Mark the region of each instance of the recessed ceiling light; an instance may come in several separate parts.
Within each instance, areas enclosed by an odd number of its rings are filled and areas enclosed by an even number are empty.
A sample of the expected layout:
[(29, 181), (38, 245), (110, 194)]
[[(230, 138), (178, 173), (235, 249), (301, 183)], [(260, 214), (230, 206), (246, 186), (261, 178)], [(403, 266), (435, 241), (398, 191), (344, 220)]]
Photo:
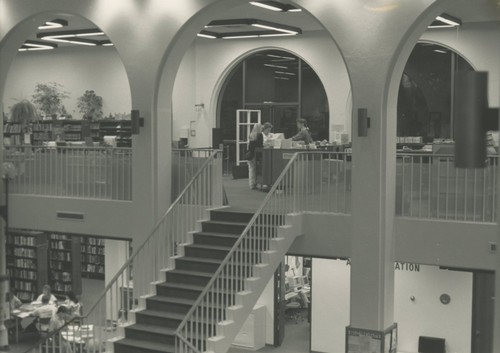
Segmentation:
[(292, 34), (294, 35), (298, 33), (297, 31), (289, 30), (284, 28), (268, 25), (257, 23), (255, 23), (251, 25), (254, 27), (255, 27), (272, 30), (285, 33)]
[(242, 39), (253, 38), (257, 38), (260, 36), (258, 35), (226, 35), (221, 38), (223, 39)]
[(271, 54), (267, 54), (268, 57), (275, 58), (290, 60), (296, 60), (294, 59), (296, 58), (283, 56)]
[(60, 28), (64, 27), (68, 25), (68, 21), (63, 19), (53, 19), (55, 20), (48, 21), (43, 25), (38, 27), (39, 30), (43, 30), (50, 29)]
[(284, 77), (276, 76), (273, 78), (280, 80), (290, 80), (290, 78)]
[(432, 24), (427, 27), (429, 28), (448, 28), (460, 26), (463, 23), (460, 19), (450, 15), (444, 13), (436, 17), (436, 19)]
[(447, 51), (439, 49), (434, 49), (433, 51), (437, 53), (446, 54), (447, 52)]
[(277, 71), (274, 72), (277, 74), (279, 74), (292, 76), (296, 76), (296, 74), (291, 72)]
[(201, 31), (203, 32), (198, 33), (197, 36), (199, 37), (211, 39), (215, 39), (218, 37), (215, 35), (211, 34)]

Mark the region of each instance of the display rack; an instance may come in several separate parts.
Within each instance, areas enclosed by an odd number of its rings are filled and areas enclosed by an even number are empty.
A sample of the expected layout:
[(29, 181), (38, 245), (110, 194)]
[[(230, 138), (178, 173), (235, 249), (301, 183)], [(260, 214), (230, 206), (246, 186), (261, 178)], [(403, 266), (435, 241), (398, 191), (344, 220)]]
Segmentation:
[(99, 279), (104, 280), (105, 270), (105, 266), (104, 247), (105, 241), (103, 238), (89, 237), (82, 237), (81, 246), (82, 262), (82, 277), (86, 278), (95, 279)]
[(4, 139), (8, 139), (9, 143), (5, 143), (5, 141), (3, 142), (7, 145), (9, 144), (12, 145), (21, 145), (23, 140), (22, 139), (22, 124), (20, 123), (15, 123), (9, 122), (4, 124)]
[(50, 234), (50, 244), (49, 263), (50, 273), (49, 282), (55, 295), (62, 296), (71, 291), (76, 294), (81, 294), (81, 266), (75, 265), (81, 263), (81, 254), (80, 237), (76, 236), (71, 236), (64, 234), (53, 234)]
[(10, 284), (11, 292), (15, 293), (22, 301), (29, 302), (35, 299), (41, 291), (42, 286), (48, 282), (48, 262), (47, 258), (48, 248), (48, 237), (46, 233), (33, 231), (15, 230), (10, 230), (7, 232), (6, 251), (6, 255), (7, 274), (10, 279)]

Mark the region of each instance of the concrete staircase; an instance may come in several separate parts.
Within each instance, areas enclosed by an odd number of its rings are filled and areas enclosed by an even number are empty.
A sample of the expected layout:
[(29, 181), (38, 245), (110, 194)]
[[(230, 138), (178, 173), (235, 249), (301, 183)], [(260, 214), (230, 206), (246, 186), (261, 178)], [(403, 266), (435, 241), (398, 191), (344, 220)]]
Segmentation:
[[(210, 211), (210, 220), (201, 222), (201, 230), (192, 234), (192, 243), (182, 245), (183, 254), (175, 258), (175, 269), (165, 271), (166, 281), (155, 285), (156, 294), (142, 300), (142, 308), (132, 313), (132, 323), (124, 327), (124, 338), (114, 342), (113, 349), (115, 353), (175, 353), (175, 332), (180, 324), (247, 225), (253, 214), (228, 208)], [(268, 250), (259, 255), (260, 263), (246, 265), (253, 267), (253, 277), (245, 279), (245, 286), (236, 295), (236, 305), (220, 310), (226, 319), (205, 332), (217, 332), (211, 337), (197, 337), (204, 351), (218, 353), (226, 352), (289, 248), (296, 236), (302, 234), (299, 216), (288, 216), (281, 220), (282, 225), (273, 229), (278, 235), (269, 242)], [(199, 325), (213, 325), (213, 322), (200, 322)], [(214, 314), (214, 309), (209, 309), (210, 314)], [(195, 340), (187, 336), (187, 340)]]

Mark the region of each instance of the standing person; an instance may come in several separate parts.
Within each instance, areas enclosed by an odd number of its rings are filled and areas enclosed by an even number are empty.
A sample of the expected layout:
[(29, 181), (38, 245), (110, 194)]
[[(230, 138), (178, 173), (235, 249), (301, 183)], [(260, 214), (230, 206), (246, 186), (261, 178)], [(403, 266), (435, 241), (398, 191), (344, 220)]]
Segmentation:
[(273, 127), (271, 123), (267, 122), (262, 125), (263, 143), (265, 144), (268, 139), (270, 134)]
[(249, 177), (249, 187), (253, 190), (257, 188), (256, 183), (256, 175), (255, 152), (255, 148), (263, 147), (263, 143), (262, 124), (255, 124), (249, 136), (249, 140), (248, 149), (246, 155)]
[(307, 122), (304, 118), (300, 118), (296, 120), (297, 127), (298, 129), (298, 133), (291, 138), (292, 141), (300, 141), (304, 142), (304, 144), (308, 145), (313, 142), (313, 141), (308, 128), (307, 127)]

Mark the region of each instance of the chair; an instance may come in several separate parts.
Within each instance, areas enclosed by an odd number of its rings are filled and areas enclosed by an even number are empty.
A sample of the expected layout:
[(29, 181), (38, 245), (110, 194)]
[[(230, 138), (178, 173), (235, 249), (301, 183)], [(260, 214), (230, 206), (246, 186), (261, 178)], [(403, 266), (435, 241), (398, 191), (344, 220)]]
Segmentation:
[(301, 309), (301, 305), (299, 302), (295, 301), (290, 301), (285, 304), (285, 318), (295, 320), (295, 323), (297, 323), (302, 319), (300, 313)]
[(42, 334), (47, 334), (48, 332), (51, 317), (39, 317), (36, 326), (37, 324), (37, 328), (41, 335)]

